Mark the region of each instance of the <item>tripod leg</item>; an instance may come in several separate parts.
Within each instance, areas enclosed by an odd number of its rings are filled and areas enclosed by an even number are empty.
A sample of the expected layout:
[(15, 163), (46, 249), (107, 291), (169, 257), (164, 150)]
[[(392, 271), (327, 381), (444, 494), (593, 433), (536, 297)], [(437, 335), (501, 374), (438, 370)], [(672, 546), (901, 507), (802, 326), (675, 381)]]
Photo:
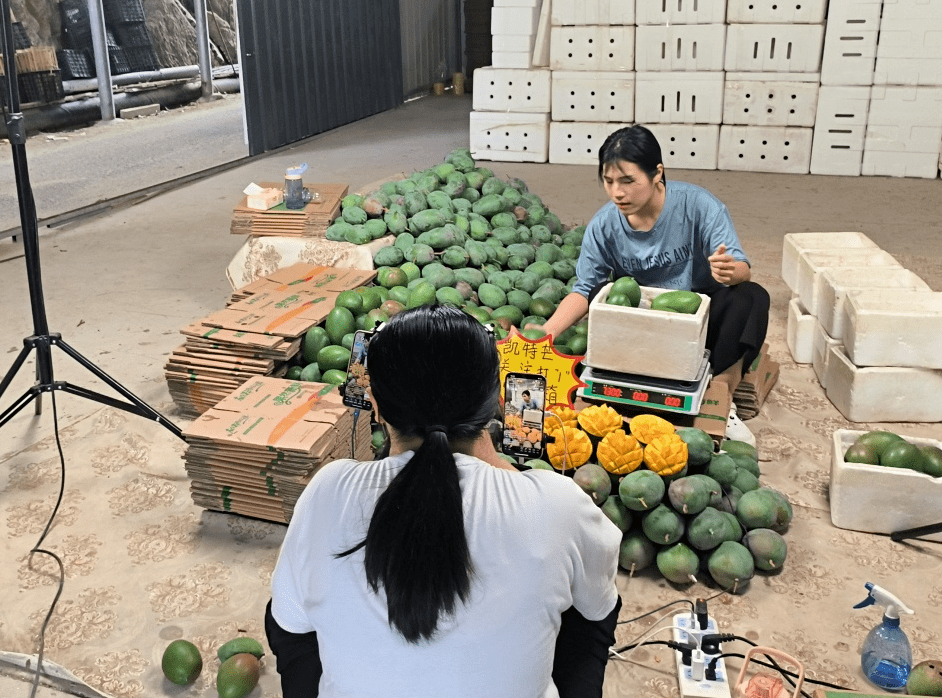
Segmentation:
[(0, 428), (18, 413), (28, 404), (30, 400), (35, 399), (41, 394), (41, 387), (35, 386), (28, 390), (16, 401), (0, 414)]
[(2, 396), (16, 374), (22, 366), (29, 353), (35, 346), (35, 345), (28, 342), (19, 353), (11, 366), (0, 383), (0, 396)]
[[(35, 396), (35, 415), (41, 415), (42, 413), (43, 401), (42, 392), (40, 389)], [(33, 387), (37, 388), (42, 385), (41, 370), (38, 361), (36, 367), (36, 381)]]

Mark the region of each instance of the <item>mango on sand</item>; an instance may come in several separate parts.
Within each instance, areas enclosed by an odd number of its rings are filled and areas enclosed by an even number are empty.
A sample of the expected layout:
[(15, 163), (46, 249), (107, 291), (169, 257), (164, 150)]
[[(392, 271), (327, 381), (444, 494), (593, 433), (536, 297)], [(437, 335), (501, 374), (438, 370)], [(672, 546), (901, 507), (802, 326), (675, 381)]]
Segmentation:
[(680, 514), (662, 503), (646, 514), (642, 521), (642, 531), (654, 543), (669, 545), (678, 542), (684, 534), (685, 527), (684, 522)]
[(711, 493), (709, 486), (701, 480), (689, 476), (680, 478), (671, 482), (668, 488), (668, 499), (675, 510), (684, 514), (697, 514), (703, 511), (710, 503)]
[(906, 693), (911, 695), (942, 696), (942, 660), (927, 660), (919, 663), (912, 667), (906, 683)]
[(707, 507), (689, 522), (687, 529), (687, 539), (693, 548), (702, 551), (712, 550), (725, 541), (734, 541), (739, 539), (741, 535), (741, 530), (737, 521), (732, 521), (721, 512), (712, 507)]
[(679, 542), (671, 546), (663, 548), (657, 553), (656, 562), (658, 569), (665, 578), (674, 583), (679, 584), (691, 583), (696, 581), (695, 574), (699, 566), (699, 559), (696, 553), (683, 543)]
[(216, 686), (219, 698), (244, 698), (254, 689), (258, 682), (260, 671), (260, 662), (252, 653), (239, 653), (230, 657), (221, 664), (217, 675)]
[(633, 574), (650, 566), (655, 560), (657, 548), (645, 535), (638, 531), (629, 531), (624, 536), (620, 547), (619, 560), (619, 565)]
[(196, 680), (202, 670), (203, 662), (198, 648), (190, 641), (179, 639), (171, 642), (164, 651), (161, 664), (162, 670), (167, 679), (176, 685), (187, 685)]
[(652, 509), (660, 504), (666, 490), (663, 478), (652, 471), (638, 469), (624, 476), (619, 485), (619, 497), (627, 509), (635, 511), (644, 511)]
[(602, 513), (618, 527), (623, 533), (632, 525), (633, 517), (631, 513), (621, 502), (619, 497), (615, 496), (609, 496), (601, 506)]
[(598, 464), (592, 463), (587, 463), (576, 468), (573, 479), (580, 488), (590, 496), (597, 505), (602, 505), (608, 497), (611, 491), (611, 479), (608, 472)]
[(708, 560), (708, 571), (718, 585), (734, 593), (744, 590), (745, 586), (754, 574), (755, 567), (752, 555), (746, 547), (739, 543), (732, 541), (725, 541), (711, 554)]
[(756, 568), (765, 571), (771, 571), (781, 569), (787, 554), (787, 545), (783, 537), (778, 533), (769, 529), (759, 528), (748, 531), (741, 542), (752, 554)]

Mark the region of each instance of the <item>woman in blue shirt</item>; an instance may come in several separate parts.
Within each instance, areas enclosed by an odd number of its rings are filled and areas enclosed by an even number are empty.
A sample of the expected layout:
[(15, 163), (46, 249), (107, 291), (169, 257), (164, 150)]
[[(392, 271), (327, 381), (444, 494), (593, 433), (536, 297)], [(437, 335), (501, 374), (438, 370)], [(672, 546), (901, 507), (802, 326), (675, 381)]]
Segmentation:
[[(715, 380), (725, 385), (731, 398), (745, 371), (759, 353), (766, 335), (770, 299), (766, 290), (751, 280), (751, 269), (726, 206), (708, 191), (691, 183), (667, 182), (658, 141), (646, 127), (636, 125), (613, 132), (600, 147), (598, 175), (610, 200), (588, 223), (576, 269), (577, 282), (542, 329), (554, 337), (587, 314), (590, 300), (610, 278), (632, 276), (643, 286), (690, 290), (708, 295), (711, 299), (706, 343)], [(737, 416), (733, 402), (726, 436), (754, 443), (754, 438)]]

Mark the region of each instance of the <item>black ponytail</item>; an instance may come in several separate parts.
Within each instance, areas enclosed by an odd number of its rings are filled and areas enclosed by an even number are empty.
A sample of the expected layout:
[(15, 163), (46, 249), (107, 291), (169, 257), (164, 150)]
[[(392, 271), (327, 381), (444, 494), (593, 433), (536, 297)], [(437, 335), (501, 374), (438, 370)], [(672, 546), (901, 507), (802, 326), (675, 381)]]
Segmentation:
[(456, 308), (428, 305), (398, 313), (371, 341), (369, 352), (370, 387), (380, 415), (403, 437), (423, 439), (422, 444), (378, 499), (364, 541), (337, 556), (343, 557), (365, 547), (365, 574), (372, 591), (385, 590), (389, 623), (411, 644), (432, 639), (442, 616), (450, 615), (469, 598), (473, 569), (465, 528), (458, 469), (452, 451), (452, 441), (478, 438), (497, 410), (499, 391), (499, 361), (493, 339), (477, 321)]

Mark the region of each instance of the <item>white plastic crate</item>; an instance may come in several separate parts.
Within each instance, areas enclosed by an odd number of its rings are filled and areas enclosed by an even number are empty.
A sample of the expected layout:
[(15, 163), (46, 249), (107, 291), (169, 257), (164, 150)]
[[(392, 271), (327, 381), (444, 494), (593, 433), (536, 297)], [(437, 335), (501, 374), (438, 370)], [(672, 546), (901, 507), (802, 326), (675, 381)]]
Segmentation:
[(553, 121), (583, 121), (606, 122), (622, 121), (630, 123), (634, 120), (635, 72), (606, 72), (560, 71), (552, 71), (551, 90), (551, 117)]
[(474, 86), (472, 106), (475, 111), (502, 111), (536, 113), (546, 113), (550, 111), (551, 73), (550, 69), (501, 69), (490, 67), (476, 69), (473, 74)]
[(717, 164), (720, 126), (711, 124), (648, 124), (647, 126), (655, 136), (661, 148), (663, 164), (669, 169), (685, 169), (716, 170)]
[(728, 0), (726, 18), (727, 23), (762, 23), (779, 24), (820, 23), (824, 21), (827, 4), (827, 0)]
[(542, 114), (482, 112), (472, 111), (470, 117), (469, 148), (474, 159), (497, 161), (545, 163), (548, 158), (549, 130), (549, 113)]
[(597, 165), (599, 149), (607, 137), (615, 131), (630, 124), (624, 123), (578, 122), (560, 122), (552, 121), (550, 127), (549, 162), (555, 164)]
[(724, 24), (726, 20), (726, 0), (672, 0), (668, 3), (663, 0), (637, 0), (635, 7), (635, 24), (640, 25), (710, 24)]
[(815, 318), (803, 308), (797, 296), (793, 296), (789, 303), (786, 330), (786, 342), (793, 359), (798, 364), (810, 364), (813, 360), (813, 354), (815, 322)]
[(785, 233), (783, 240), (782, 269), (782, 278), (790, 290), (797, 293), (799, 272), (799, 260), (802, 253), (814, 251), (828, 251), (837, 252), (849, 248), (867, 248), (875, 250), (880, 248), (862, 232), (802, 232), (800, 233)]
[[(832, 524), (839, 528), (870, 533), (887, 534), (938, 523), (941, 517), (939, 503), (942, 499), (942, 479), (906, 468), (889, 468), (884, 466), (844, 462), (844, 453), (865, 431), (837, 429), (833, 434), (833, 447), (829, 489), (829, 501)], [(942, 442), (931, 439), (912, 437), (904, 434), (902, 438), (916, 445), (942, 447)], [(934, 541), (942, 541), (942, 532), (920, 537)]]
[(552, 0), (551, 7), (551, 22), (553, 26), (607, 25), (622, 26), (635, 25), (635, 3), (624, 0)]
[(723, 108), (724, 73), (720, 72), (637, 72), (636, 77), (636, 88), (635, 111), (637, 121), (644, 124), (659, 123), (718, 124), (722, 122)]
[(878, 38), (874, 76), (874, 84), (915, 85), (942, 85), (942, 16), (906, 19), (882, 19)]
[(862, 174), (908, 177), (936, 178), (939, 166), (939, 147), (942, 142), (942, 87), (904, 87), (873, 85), (871, 94), (862, 162)]
[(729, 72), (820, 72), (824, 32), (824, 24), (730, 24), (727, 31), (725, 69)]
[(844, 344), (849, 358), (856, 366), (888, 366), (942, 369), (942, 352), (939, 347), (942, 336), (942, 292), (911, 290), (895, 290), (889, 294), (885, 289), (868, 289), (846, 296), (844, 307)]
[(492, 67), (502, 69), (522, 69), (524, 70), (532, 68), (532, 54), (528, 52), (492, 51), (491, 60)]
[(550, 67), (554, 70), (610, 72), (614, 71), (631, 72), (634, 68), (635, 26), (629, 26), (553, 26), (550, 31)]
[(723, 101), (723, 114), (722, 123), (761, 126), (814, 126), (819, 86), (817, 73), (754, 73), (738, 72), (726, 74)]
[(638, 72), (647, 71), (723, 71), (726, 36), (726, 24), (705, 24), (698, 25), (638, 26), (636, 36), (636, 57), (635, 68)]
[(942, 371), (900, 367), (877, 367), (863, 368), (855, 366), (847, 356), (842, 346), (832, 347), (828, 363), (827, 397), (844, 417), (853, 422), (942, 422), (942, 401), (937, 398), (942, 392)]
[(870, 87), (860, 86), (822, 86), (819, 91), (817, 110), (815, 121), (810, 170), (812, 174), (860, 176), (870, 98)]
[(830, 0), (825, 35), (821, 71), (821, 85), (847, 86), (848, 85), (872, 85), (881, 15), (882, 0)]
[(830, 336), (839, 340), (843, 340), (846, 297), (859, 291), (875, 288), (886, 289), (889, 294), (898, 289), (930, 291), (931, 290), (924, 280), (910, 270), (903, 268), (886, 269), (874, 274), (870, 267), (865, 268), (841, 268), (827, 269), (822, 273), (819, 294), (819, 305), (818, 320)]
[(495, 6), (491, 8), (491, 34), (502, 34), (535, 35), (539, 16), (539, 8), (535, 6), (524, 7), (518, 6), (505, 7)]
[(815, 374), (823, 389), (827, 389), (827, 370), (830, 358), (830, 352), (832, 347), (836, 347), (841, 345), (840, 341), (831, 337), (825, 330), (819, 321), (816, 318), (813, 323), (812, 356), (812, 366)]
[(723, 124), (720, 129), (720, 139), (718, 169), (727, 170), (797, 174), (809, 173), (812, 138), (813, 133), (811, 128), (780, 126), (741, 126)]
[(888, 268), (901, 268), (899, 262), (890, 254), (879, 248), (858, 248), (830, 250), (807, 250), (799, 255), (796, 293), (804, 306), (813, 312), (818, 308), (822, 282), (821, 277), (826, 269), (870, 266), (874, 275)]

